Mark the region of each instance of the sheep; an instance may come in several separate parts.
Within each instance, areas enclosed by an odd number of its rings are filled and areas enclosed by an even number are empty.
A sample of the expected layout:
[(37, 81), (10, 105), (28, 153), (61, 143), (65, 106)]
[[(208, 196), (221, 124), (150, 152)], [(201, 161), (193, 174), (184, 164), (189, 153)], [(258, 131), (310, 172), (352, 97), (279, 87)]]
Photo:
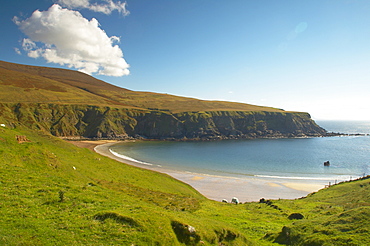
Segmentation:
[(239, 204), (239, 199), (235, 197), (233, 197), (231, 201), (231, 203), (238, 204)]

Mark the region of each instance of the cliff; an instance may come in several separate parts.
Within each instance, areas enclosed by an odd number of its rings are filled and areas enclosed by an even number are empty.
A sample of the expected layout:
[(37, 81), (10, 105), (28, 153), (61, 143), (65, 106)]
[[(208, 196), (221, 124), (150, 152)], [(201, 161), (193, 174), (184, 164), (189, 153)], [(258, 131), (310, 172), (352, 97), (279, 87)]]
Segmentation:
[(327, 133), (313, 121), (308, 113), (294, 112), (237, 111), (204, 111), (173, 113), (165, 111), (132, 109), (102, 106), (46, 104), (13, 103), (1, 103), (0, 108), (0, 122), (12, 126), (23, 125), (33, 129), (37, 129), (49, 132), (55, 136), (64, 137), (106, 138), (123, 139), (133, 138), (181, 140), (190, 139), (199, 140), (222, 139), (274, 137), (293, 137), (322, 136)]

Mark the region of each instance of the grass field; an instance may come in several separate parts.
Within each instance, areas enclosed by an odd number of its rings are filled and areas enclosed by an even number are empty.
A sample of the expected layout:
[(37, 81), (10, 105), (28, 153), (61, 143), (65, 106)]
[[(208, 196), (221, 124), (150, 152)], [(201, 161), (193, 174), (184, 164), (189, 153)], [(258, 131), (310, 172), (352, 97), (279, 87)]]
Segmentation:
[[(22, 128), (12, 129), (0, 126), (0, 155), (1, 193), (0, 206), (1, 210), (0, 245), (271, 245), (275, 244), (300, 245), (369, 245), (370, 223), (370, 178), (341, 184), (322, 190), (303, 199), (293, 200), (278, 200), (265, 203), (251, 203), (235, 205), (208, 200), (189, 186), (166, 175), (129, 166), (101, 156), (85, 148), (80, 148), (50, 135)], [(288, 218), (293, 213), (304, 215), (302, 220), (292, 220)]]

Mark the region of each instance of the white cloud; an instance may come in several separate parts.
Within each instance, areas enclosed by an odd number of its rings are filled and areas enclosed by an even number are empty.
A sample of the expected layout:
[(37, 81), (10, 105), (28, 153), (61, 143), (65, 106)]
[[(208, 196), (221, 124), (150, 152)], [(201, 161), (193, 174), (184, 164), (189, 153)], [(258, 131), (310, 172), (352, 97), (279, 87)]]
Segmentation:
[(103, 0), (103, 3), (100, 4), (96, 3), (90, 3), (90, 0), (57, 0), (56, 2), (61, 5), (68, 8), (73, 9), (85, 8), (95, 12), (100, 12), (106, 14), (110, 14), (114, 11), (118, 11), (121, 14), (125, 16), (129, 14), (129, 12), (126, 8), (127, 3), (118, 1), (119, 2), (113, 2), (113, 0)]
[(14, 48), (14, 51), (19, 55), (21, 55), (22, 54), (19, 48)]
[(35, 49), (37, 48), (36, 44), (31, 40), (26, 38), (24, 40), (23, 38), (22, 45), (23, 50), (28, 51), (30, 51)]
[[(27, 20), (20, 20), (14, 16), (14, 21), (19, 27), (21, 31), (29, 37), (23, 40), (22, 47), (29, 57), (37, 58), (42, 57), (49, 62), (65, 65), (76, 68), (88, 74), (96, 73), (109, 76), (121, 76), (129, 74), (129, 66), (124, 59), (122, 51), (116, 43), (121, 40), (116, 36), (108, 37), (104, 30), (100, 29), (98, 21), (94, 18), (89, 21), (82, 16), (78, 11), (74, 11), (63, 8), (57, 4), (53, 4), (47, 11), (42, 11), (36, 10)], [(42, 43), (40, 48), (36, 43), (38, 42)]]
[[(25, 38), (22, 42), (22, 49), (27, 52), (27, 55), (32, 58), (39, 58), (42, 54), (42, 49), (37, 48), (37, 46), (35, 42), (34, 42), (30, 39)], [(19, 48), (19, 54), (21, 54)]]

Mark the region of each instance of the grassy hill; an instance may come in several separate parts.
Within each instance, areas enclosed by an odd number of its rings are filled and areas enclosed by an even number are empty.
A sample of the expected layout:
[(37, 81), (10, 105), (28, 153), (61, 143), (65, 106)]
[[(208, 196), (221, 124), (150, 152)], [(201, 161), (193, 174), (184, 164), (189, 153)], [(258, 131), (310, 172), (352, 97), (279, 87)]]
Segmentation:
[[(101, 156), (87, 149), (77, 147), (50, 135), (24, 128), (11, 129), (0, 127), (0, 179), (1, 193), (0, 206), (1, 210), (0, 245), (276, 245), (280, 244), (293, 245), (370, 245), (370, 179), (366, 179), (344, 183), (322, 190), (303, 199), (270, 201), (263, 203), (251, 203), (236, 205), (222, 203), (208, 200), (187, 185), (162, 174), (129, 166)], [(302, 220), (287, 218), (294, 213), (304, 215)]]
[(64, 69), (29, 66), (0, 61), (0, 121), (13, 126), (22, 125), (35, 129), (42, 129), (57, 136), (68, 137), (108, 138), (185, 139), (235, 139), (246, 138), (323, 136), (327, 133), (313, 121), (308, 113), (300, 112), (290, 112), (270, 107), (265, 107), (247, 104), (221, 101), (209, 101), (163, 94), (147, 92), (137, 92), (115, 86), (80, 72)]
[(201, 100), (164, 94), (147, 92), (137, 92), (118, 87), (92, 77), (86, 74), (80, 72), (64, 69), (30, 66), (11, 63), (0, 61), (0, 102), (9, 103), (47, 103), (70, 104), (109, 106), (129, 108), (146, 109), (154, 109), (168, 111), (175, 113), (194, 111), (255, 111), (282, 112), (283, 110), (270, 107), (265, 107), (247, 104), (230, 102)]

